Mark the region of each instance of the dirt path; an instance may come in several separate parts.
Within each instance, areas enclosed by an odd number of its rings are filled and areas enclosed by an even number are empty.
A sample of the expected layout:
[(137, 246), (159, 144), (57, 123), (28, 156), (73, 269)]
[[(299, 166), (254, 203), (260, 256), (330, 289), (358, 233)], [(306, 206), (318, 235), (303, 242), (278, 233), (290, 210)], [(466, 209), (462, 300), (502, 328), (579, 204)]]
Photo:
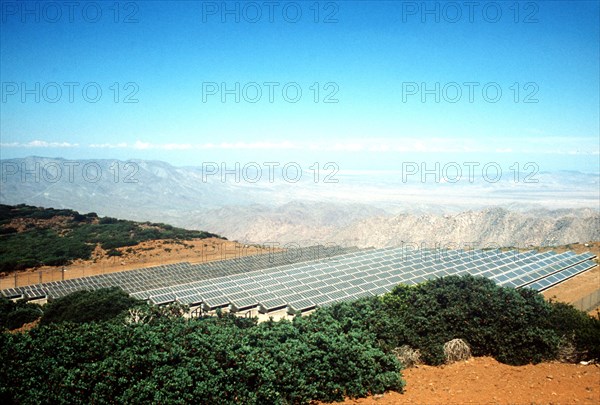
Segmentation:
[(600, 404), (600, 365), (579, 365), (556, 363), (546, 363), (516, 367), (502, 364), (489, 357), (483, 357), (442, 367), (421, 366), (402, 371), (407, 385), (404, 393), (389, 392), (383, 395), (354, 400), (346, 400), (343, 404), (376, 404), (380, 405), (403, 404), (575, 404)]

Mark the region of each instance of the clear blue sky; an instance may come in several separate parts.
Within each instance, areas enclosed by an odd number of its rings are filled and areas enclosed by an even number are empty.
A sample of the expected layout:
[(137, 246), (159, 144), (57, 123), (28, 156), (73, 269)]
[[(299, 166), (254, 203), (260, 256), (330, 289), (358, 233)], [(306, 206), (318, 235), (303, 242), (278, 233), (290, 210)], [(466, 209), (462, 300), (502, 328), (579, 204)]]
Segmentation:
[[(19, 3), (2, 1), (0, 74), (2, 83), (1, 124), (2, 159), (32, 155), (73, 158), (161, 159), (176, 165), (200, 165), (205, 161), (272, 161), (337, 162), (341, 169), (396, 169), (401, 161), (464, 161), (537, 162), (542, 170), (567, 169), (598, 173), (600, 133), (599, 1), (558, 1), (520, 2), (517, 11), (513, 1), (481, 2), (471, 13), (465, 2), (427, 2), (430, 11), (439, 6), (439, 23), (435, 14), (423, 14), (423, 2), (366, 1), (278, 2), (270, 22), (269, 7), (262, 2), (227, 2), (232, 11), (239, 4), (239, 23), (234, 14), (221, 15), (221, 2), (173, 1), (120, 2), (116, 16), (113, 2), (82, 2), (72, 10), (62, 1), (58, 11), (42, 2)], [(205, 83), (224, 83), (232, 90), (240, 82), (240, 94), (247, 83), (258, 82), (263, 95), (256, 104), (246, 100), (256, 97), (255, 88), (248, 85), (238, 104), (230, 93), (223, 104), (220, 91)], [(281, 90), (286, 83), (297, 83), (303, 94), (295, 104), (285, 100)], [(421, 102), (421, 82), (431, 89), (440, 83), (439, 104), (431, 93)], [(471, 103), (465, 82), (476, 83)], [(272, 104), (266, 82), (276, 82)], [(76, 82), (71, 103), (66, 82)], [(490, 101), (498, 87), (503, 93), (496, 103)], [(134, 90), (137, 103), (122, 102)], [(98, 101), (92, 104), (96, 86), (103, 91)], [(319, 83), (318, 103), (314, 103), (314, 82)], [(337, 103), (322, 102), (333, 91)], [(82, 86), (88, 85), (88, 101), (82, 96)], [(481, 91), (488, 82), (488, 101)], [(295, 97), (295, 87), (289, 87), (288, 97)], [(59, 97), (53, 84), (58, 83), (62, 93)], [(262, 7), (258, 18), (253, 3)], [(538, 103), (524, 103), (526, 95)], [(218, 94), (203, 94), (203, 87)], [(298, 9), (303, 14), (293, 24)], [(38, 82), (40, 102), (35, 101)], [(520, 90), (515, 103), (516, 82)], [(113, 83), (121, 87), (117, 96)]]

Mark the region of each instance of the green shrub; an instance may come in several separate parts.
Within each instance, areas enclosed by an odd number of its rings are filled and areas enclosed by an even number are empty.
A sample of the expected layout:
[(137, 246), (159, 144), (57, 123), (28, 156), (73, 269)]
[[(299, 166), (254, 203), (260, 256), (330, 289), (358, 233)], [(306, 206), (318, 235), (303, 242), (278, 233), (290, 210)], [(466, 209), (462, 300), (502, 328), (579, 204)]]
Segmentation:
[(16, 304), (12, 301), (4, 297), (0, 297), (0, 330), (1, 330), (7, 327), (7, 322), (9, 314), (16, 309)]
[(112, 319), (121, 314), (138, 303), (136, 299), (129, 297), (127, 293), (118, 288), (105, 288), (92, 291), (79, 291), (49, 302), (44, 308), (44, 314), (41, 320), (42, 325), (66, 321), (78, 323), (97, 321), (104, 321)]
[(40, 305), (29, 303), (25, 300), (21, 300), (14, 302), (3, 297), (0, 297), (0, 330), (5, 329), (10, 329), (8, 330), (16, 329), (27, 323), (32, 322), (39, 318), (43, 313)]
[(575, 356), (574, 361), (578, 362), (582, 360), (600, 360), (600, 320), (590, 316), (568, 304), (556, 302), (550, 302), (551, 309), (550, 314), (547, 318), (548, 326), (557, 332), (563, 341), (563, 343), (570, 343), (574, 345), (575, 349)]
[(462, 277), (450, 276), (429, 281), (410, 289), (398, 288), (391, 293), (396, 299), (384, 298), (389, 316), (398, 318), (397, 324), (402, 325), (397, 331), (398, 340), (394, 342), (395, 348), (404, 344), (420, 349), (426, 363), (433, 364), (440, 364), (444, 363), (443, 343), (458, 338), (465, 340), (471, 348), (474, 356), (492, 356), (502, 362), (509, 364), (520, 364), (533, 363), (555, 358), (560, 340), (554, 330), (550, 328), (545, 320), (550, 314), (550, 308), (541, 295), (533, 291), (499, 287), (491, 280), (467, 275)]
[(19, 328), (25, 324), (32, 322), (40, 318), (43, 313), (41, 309), (32, 305), (28, 305), (26, 306), (17, 308), (9, 314), (8, 313), (6, 324), (7, 329), (11, 330)]
[(501, 287), (488, 279), (466, 275), (461, 277), (455, 276), (432, 280), (413, 287), (401, 285), (382, 297), (361, 299), (353, 302), (336, 304), (319, 310), (313, 316), (317, 317), (326, 314), (338, 322), (344, 331), (361, 330), (374, 335), (377, 346), (389, 353), (402, 346), (407, 346), (419, 351), (423, 360), (432, 365), (442, 364), (445, 360), (443, 347), (446, 342), (455, 339), (463, 339), (471, 348), (473, 356), (491, 356), (504, 363), (518, 365), (556, 359), (562, 342), (568, 339), (575, 345), (578, 355), (577, 359), (600, 359), (600, 321), (566, 304), (549, 304), (542, 295), (532, 290)]
[[(422, 360), (432, 365), (444, 362), (444, 343), (459, 338), (468, 343), (474, 356), (490, 355), (505, 363), (522, 364), (556, 358), (560, 343), (570, 338), (580, 359), (598, 358), (600, 339), (600, 322), (566, 304), (550, 304), (534, 291), (498, 287), (490, 280), (469, 276), (439, 278), (414, 287), (399, 286), (389, 294), (321, 308), (308, 317), (295, 317), (293, 321), (263, 322), (221, 313), (214, 317), (187, 320), (182, 318), (182, 305), (154, 306), (139, 304), (117, 288), (75, 293), (48, 304), (39, 327), (22, 334), (0, 334), (0, 397), (3, 403), (222, 403), (277, 404), (308, 403), (313, 400), (334, 401), (392, 390), (402, 391), (401, 365), (397, 358), (400, 350), (418, 350)], [(0, 320), (6, 321), (20, 303), (0, 301)]]
[[(403, 386), (398, 360), (374, 347), (373, 335), (356, 330), (346, 333), (339, 323), (326, 314), (316, 317), (296, 318), (293, 322), (285, 321), (256, 324), (255, 320), (226, 316), (186, 320), (179, 317), (164, 316), (147, 323), (129, 324), (119, 321), (82, 324), (58, 323), (40, 327), (17, 336), (3, 334), (0, 338), (0, 356), (3, 366), (0, 370), (0, 396), (4, 396), (6, 403), (163, 403), (275, 404), (308, 403), (313, 399), (329, 401), (381, 392), (388, 389), (401, 390)], [(160, 311), (172, 312), (166, 307)]]
[(122, 252), (118, 250), (113, 248), (108, 251), (107, 254), (110, 257), (115, 257), (122, 256)]
[(17, 229), (13, 227), (0, 227), (0, 235), (12, 234), (17, 233)]

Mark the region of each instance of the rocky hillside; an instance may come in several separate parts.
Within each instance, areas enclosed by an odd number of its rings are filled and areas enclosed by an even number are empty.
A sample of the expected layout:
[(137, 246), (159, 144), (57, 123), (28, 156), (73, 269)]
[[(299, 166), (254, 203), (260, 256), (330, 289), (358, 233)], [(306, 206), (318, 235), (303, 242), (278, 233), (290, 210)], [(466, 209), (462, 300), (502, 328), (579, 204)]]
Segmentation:
[(212, 229), (233, 239), (246, 242), (263, 243), (276, 241), (283, 244), (296, 243), (308, 245), (318, 243), (331, 243), (362, 247), (380, 247), (397, 246), (403, 243), (417, 243), (432, 247), (436, 244), (460, 246), (514, 246), (519, 247), (556, 245), (600, 239), (600, 214), (592, 209), (539, 210), (523, 213), (495, 207), (476, 211), (467, 211), (455, 214), (422, 214), (378, 215), (375, 210), (357, 213), (352, 211), (352, 205), (343, 208), (348, 215), (335, 220), (319, 218), (315, 212), (328, 212), (327, 208), (311, 204), (289, 204), (280, 210), (257, 210), (255, 216), (241, 209), (234, 210), (222, 209), (212, 222), (202, 223), (204, 228)]
[(333, 235), (332, 239), (363, 247), (368, 246), (384, 247), (398, 245), (402, 243), (424, 243), (428, 246), (432, 246), (436, 243), (463, 246), (467, 244), (478, 246), (488, 245), (526, 247), (530, 245), (538, 246), (563, 244), (600, 239), (600, 215), (595, 211), (586, 209), (578, 210), (542, 211), (526, 213), (514, 212), (499, 208), (491, 208), (479, 211), (468, 211), (453, 215), (417, 215), (403, 214), (391, 218), (381, 217), (365, 219), (345, 228)]

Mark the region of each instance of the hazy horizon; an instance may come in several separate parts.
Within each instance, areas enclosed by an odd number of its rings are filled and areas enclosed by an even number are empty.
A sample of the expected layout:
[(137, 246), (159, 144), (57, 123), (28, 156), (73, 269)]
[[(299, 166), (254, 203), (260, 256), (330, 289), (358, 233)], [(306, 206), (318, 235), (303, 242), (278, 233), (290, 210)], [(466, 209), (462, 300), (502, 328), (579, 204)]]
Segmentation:
[[(269, 162), (245, 164), (227, 164), (223, 162), (205, 162), (203, 166), (178, 166), (162, 161), (100, 159), (66, 160), (59, 158), (30, 157), (0, 160), (0, 172), (3, 189), (0, 193), (0, 202), (19, 203), (57, 201), (62, 207), (77, 208), (85, 207), (86, 198), (90, 199), (90, 209), (96, 210), (96, 190), (102, 190), (102, 199), (125, 206), (133, 196), (163, 194), (164, 206), (173, 212), (182, 211), (193, 208), (182, 203), (192, 201), (199, 207), (215, 207), (248, 206), (254, 204), (276, 207), (295, 202), (338, 204), (361, 204), (384, 210), (389, 214), (404, 212), (419, 212), (440, 213), (499, 207), (524, 212), (528, 210), (586, 208), (600, 210), (600, 174), (569, 171), (543, 172), (533, 165), (524, 167), (504, 166), (490, 161), (483, 167), (475, 162), (470, 164), (420, 165), (416, 162), (404, 162), (401, 171), (345, 171), (333, 164), (304, 166), (295, 162)], [(139, 205), (133, 205), (130, 210), (140, 210)], [(86, 192), (95, 193), (87, 198)]]

